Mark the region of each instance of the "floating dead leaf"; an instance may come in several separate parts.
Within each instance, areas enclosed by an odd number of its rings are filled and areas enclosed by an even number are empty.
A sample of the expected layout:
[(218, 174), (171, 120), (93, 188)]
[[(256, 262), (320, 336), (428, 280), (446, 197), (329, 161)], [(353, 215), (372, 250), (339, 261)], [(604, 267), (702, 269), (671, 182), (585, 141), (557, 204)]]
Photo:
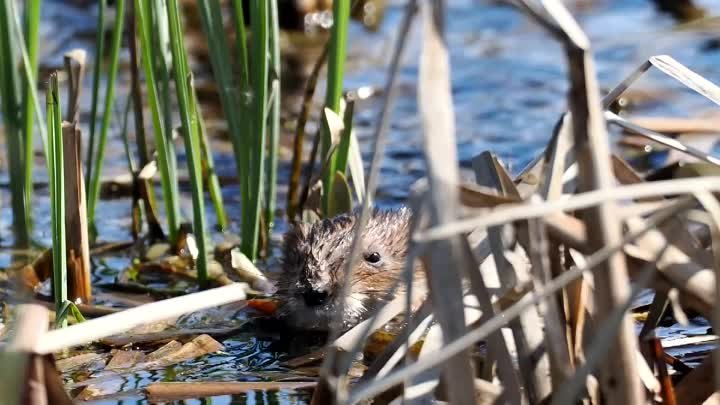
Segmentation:
[(135, 350), (117, 350), (111, 359), (106, 366), (106, 369), (110, 370), (123, 369), (127, 369), (131, 368), (135, 365), (140, 362), (145, 358), (145, 354), (143, 352)]
[(214, 328), (192, 329), (166, 330), (164, 331), (139, 335), (120, 335), (101, 339), (100, 342), (106, 345), (116, 347), (121, 347), (130, 344), (142, 344), (167, 341), (175, 339), (179, 339), (202, 334), (214, 335), (218, 336), (231, 334), (237, 331), (240, 327), (230, 327), (228, 328)]
[(162, 357), (155, 356), (153, 361), (143, 363), (143, 368), (148, 368), (163, 367), (189, 360), (220, 351), (224, 349), (223, 345), (207, 334), (202, 334), (191, 341), (183, 345), (176, 350), (167, 349)]
[(145, 358), (145, 362), (155, 362), (160, 360), (181, 349), (183, 344), (175, 340), (172, 340), (164, 345), (153, 352), (149, 353)]

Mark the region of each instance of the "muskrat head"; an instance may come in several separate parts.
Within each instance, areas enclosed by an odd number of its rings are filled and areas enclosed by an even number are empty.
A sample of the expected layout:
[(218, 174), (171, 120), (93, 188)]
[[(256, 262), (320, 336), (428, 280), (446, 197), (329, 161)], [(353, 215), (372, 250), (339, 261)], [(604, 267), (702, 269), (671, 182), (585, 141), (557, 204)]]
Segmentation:
[(373, 210), (362, 236), (362, 247), (351, 277), (349, 295), (344, 296), (342, 291), (354, 235), (354, 227), (359, 215), (358, 211), (319, 221), (311, 225), (303, 224), (295, 226), (286, 234), (284, 244), (283, 271), (278, 283), (279, 291), (282, 297), (281, 314), (291, 326), (302, 329), (327, 330), (335, 319), (338, 311), (342, 310), (342, 328), (349, 328), (362, 320), (367, 312), (385, 298), (403, 269), (406, 256), (410, 210), (404, 209), (387, 211)]

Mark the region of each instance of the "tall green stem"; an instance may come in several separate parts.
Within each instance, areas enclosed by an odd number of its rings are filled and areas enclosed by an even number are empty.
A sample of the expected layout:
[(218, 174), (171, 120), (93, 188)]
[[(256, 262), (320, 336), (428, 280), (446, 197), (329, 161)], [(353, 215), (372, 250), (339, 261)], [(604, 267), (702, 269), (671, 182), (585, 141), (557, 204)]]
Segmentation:
[(91, 178), (88, 203), (88, 219), (89, 227), (94, 233), (95, 227), (95, 211), (100, 192), (100, 181), (108, 130), (110, 125), (110, 120), (112, 113), (112, 107), (114, 100), (115, 84), (118, 68), (119, 56), (122, 40), (125, 15), (125, 0), (116, 0), (116, 17), (113, 32), (111, 55), (111, 63), (107, 81), (107, 87), (105, 97), (105, 107), (96, 157), (94, 164), (94, 171)]
[(276, 200), (278, 156), (277, 156), (280, 134), (280, 102), (281, 98), (280, 89), (281, 72), (279, 27), (278, 12), (278, 0), (272, 0), (268, 2), (270, 9), (270, 52), (272, 75), (271, 87), (272, 101), (269, 122), (269, 139), (268, 176), (266, 196), (266, 222), (268, 233), (272, 227), (275, 218)]
[(22, 98), (23, 110), (24, 132), (24, 161), (25, 167), (24, 171), (25, 179), (25, 205), (26, 223), (31, 225), (32, 219), (32, 213), (33, 173), (34, 152), (33, 148), (35, 111), (31, 96), (37, 83), (38, 69), (37, 61), (38, 55), (39, 29), (41, 0), (27, 0), (26, 3), (24, 23), (24, 31), (29, 63), (29, 69), (32, 75), (30, 78), (23, 77), (23, 94)]
[(142, 64), (145, 74), (146, 86), (152, 117), (157, 155), (157, 160), (161, 176), (161, 182), (168, 221), (168, 233), (171, 244), (176, 244), (179, 225), (178, 212), (179, 196), (176, 191), (177, 183), (173, 162), (171, 161), (172, 145), (166, 135), (164, 124), (161, 115), (161, 108), (158, 93), (153, 63), (155, 59), (152, 37), (152, 27), (149, 14), (149, 0), (135, 0), (135, 7), (139, 30), (142, 55)]
[[(53, 73), (50, 78), (50, 84), (47, 96), (47, 114), (49, 137), (48, 141), (50, 162), (49, 160), (52, 234), (53, 246), (52, 252), (53, 260), (53, 292), (56, 308), (56, 313), (60, 313), (62, 307), (67, 298), (67, 276), (66, 253), (65, 218), (64, 170), (62, 122), (59, 101), (59, 96), (57, 74)], [(66, 321), (62, 321), (62, 327), (66, 326)]]
[(186, 53), (183, 43), (183, 35), (180, 29), (181, 24), (177, 0), (168, 0), (167, 7), (167, 13), (170, 30), (171, 46), (174, 67), (173, 71), (175, 84), (180, 110), (180, 115), (182, 123), (182, 133), (184, 140), (192, 191), (193, 211), (193, 227), (198, 249), (198, 255), (196, 262), (198, 277), (201, 287), (205, 287), (208, 284), (203, 191), (200, 160), (201, 156), (200, 147), (200, 137), (197, 130), (197, 116), (190, 92), (192, 78), (188, 65)]
[[(345, 0), (333, 1), (333, 23), (328, 63), (328, 73), (327, 90), (325, 103), (327, 107), (339, 114), (343, 89), (344, 66), (346, 54), (347, 35), (350, 15), (350, 0)], [(329, 161), (328, 167), (324, 175), (323, 184), (324, 193), (323, 200), (324, 212), (331, 212), (333, 181), (336, 169), (336, 159), (334, 155)], [(326, 159), (332, 143), (331, 136), (328, 131), (322, 130), (321, 159)]]
[(93, 84), (91, 106), (91, 111), (89, 127), (89, 134), (87, 150), (86, 167), (85, 181), (89, 184), (92, 173), (92, 163), (94, 154), (97, 111), (99, 93), (102, 58), (104, 51), (104, 36), (106, 0), (98, 0), (98, 16), (96, 28), (95, 61), (93, 67)]

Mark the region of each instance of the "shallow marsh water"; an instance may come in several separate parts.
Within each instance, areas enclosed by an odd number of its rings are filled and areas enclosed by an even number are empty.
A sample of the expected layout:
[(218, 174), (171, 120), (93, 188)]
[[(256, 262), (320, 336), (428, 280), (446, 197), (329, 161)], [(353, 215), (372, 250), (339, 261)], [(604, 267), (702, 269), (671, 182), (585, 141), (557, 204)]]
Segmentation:
[[(449, 1), (447, 35), (451, 53), (458, 148), (464, 174), (468, 176), (471, 157), (490, 149), (516, 174), (545, 147), (559, 114), (565, 109), (566, 71), (562, 49), (536, 26), (510, 8), (478, 0)], [(720, 83), (720, 51), (709, 46), (714, 36), (696, 30), (678, 31), (674, 19), (657, 11), (650, 0), (576, 0), (568, 3), (593, 43), (600, 82), (604, 90), (612, 87), (651, 55), (667, 53), (713, 82)], [(249, 330), (222, 341), (226, 352), (207, 356), (158, 371), (144, 371), (121, 376), (123, 396), (94, 403), (113, 404), (145, 403), (138, 390), (155, 381), (254, 381), (285, 376), (292, 372), (279, 365), (288, 355), (288, 342), (279, 336), (261, 335)], [(388, 149), (383, 164), (377, 204), (396, 207), (406, 199), (409, 187), (425, 170), (421, 152), (420, 120), (417, 114), (416, 92), (419, 33), (416, 25), (398, 81), (399, 95), (391, 124)], [(383, 85), (396, 27), (403, 13), (403, 2), (391, 1), (378, 32), (369, 32), (355, 23), (351, 28), (346, 89)], [(96, 8), (77, 8), (58, 0), (44, 3), (41, 47), (43, 67), (61, 67), (62, 53), (78, 46), (92, 53)], [(654, 116), (694, 116), (714, 109), (708, 101), (684, 89), (665, 76), (651, 72), (634, 86), (647, 94), (634, 105), (633, 113)], [(98, 210), (99, 235), (103, 241), (129, 241), (130, 200), (122, 198), (101, 201)], [(302, 392), (268, 392), (177, 402), (187, 404), (283, 404), (306, 403), (308, 399)], [(371, 139), (380, 103), (372, 97), (356, 106), (355, 124), (366, 163), (370, 160)], [(46, 187), (39, 187), (34, 206), (35, 236), (39, 244), (50, 245), (49, 204)], [(110, 134), (104, 173), (107, 178), (127, 172), (117, 121)], [(11, 217), (7, 188), (0, 204), (0, 266), (8, 266), (11, 259)], [(130, 256), (106, 256), (94, 260), (96, 283), (111, 283), (122, 268), (130, 264)], [(212, 140), (219, 176), (235, 176), (228, 140), (216, 136)], [(686, 336), (706, 334), (709, 326), (701, 320), (687, 328), (675, 324), (661, 329), (658, 334), (667, 342)], [(279, 202), (284, 205), (290, 142), (286, 132), (281, 154)], [(230, 220), (239, 218), (237, 186), (232, 185), (222, 188)], [(672, 354), (686, 357), (697, 365), (697, 355), (710, 349), (706, 345), (670, 349)], [(130, 77), (125, 70), (119, 77), (118, 111), (123, 107)], [(81, 105), (85, 119), (89, 112), (91, 76), (87, 75)], [(720, 3), (709, 0), (696, 1), (712, 15), (720, 14)], [(224, 233), (211, 235), (216, 243), (238, 233), (237, 221)], [(43, 163), (38, 152), (37, 182), (46, 180)], [(186, 219), (191, 213), (189, 194), (184, 196), (182, 208)], [(279, 221), (272, 242), (276, 246), (285, 224)], [(66, 383), (76, 383), (77, 374), (65, 373)], [(182, 148), (178, 143), (179, 167), (184, 165)], [(214, 224), (212, 205), (208, 202), (209, 223)], [(290, 117), (297, 107), (291, 105), (285, 115)], [(320, 86), (317, 99), (321, 100), (325, 90)], [(127, 53), (121, 59), (127, 67)]]

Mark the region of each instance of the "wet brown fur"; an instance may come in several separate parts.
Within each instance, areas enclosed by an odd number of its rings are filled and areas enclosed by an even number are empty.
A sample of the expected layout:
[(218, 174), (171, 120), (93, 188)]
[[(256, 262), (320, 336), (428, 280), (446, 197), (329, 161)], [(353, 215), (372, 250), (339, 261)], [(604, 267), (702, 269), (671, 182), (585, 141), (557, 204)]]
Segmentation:
[[(373, 210), (363, 234), (361, 254), (354, 269), (351, 284), (351, 294), (347, 297), (342, 297), (342, 285), (355, 231), (354, 227), (358, 219), (359, 211), (319, 221), (311, 225), (303, 224), (294, 226), (285, 236), (283, 248), (282, 272), (278, 284), (281, 301), (281, 314), (291, 326), (312, 330), (327, 329), (340, 309), (339, 305), (345, 298), (343, 327), (350, 327), (363, 319), (369, 309), (381, 302), (403, 270), (407, 253), (409, 227), (411, 216), (409, 209), (403, 208), (398, 210)], [(316, 307), (308, 307), (301, 297), (301, 292), (306, 288), (324, 289), (330, 293), (326, 303)], [(378, 265), (369, 263), (364, 259), (373, 252), (379, 253), (382, 259)]]

